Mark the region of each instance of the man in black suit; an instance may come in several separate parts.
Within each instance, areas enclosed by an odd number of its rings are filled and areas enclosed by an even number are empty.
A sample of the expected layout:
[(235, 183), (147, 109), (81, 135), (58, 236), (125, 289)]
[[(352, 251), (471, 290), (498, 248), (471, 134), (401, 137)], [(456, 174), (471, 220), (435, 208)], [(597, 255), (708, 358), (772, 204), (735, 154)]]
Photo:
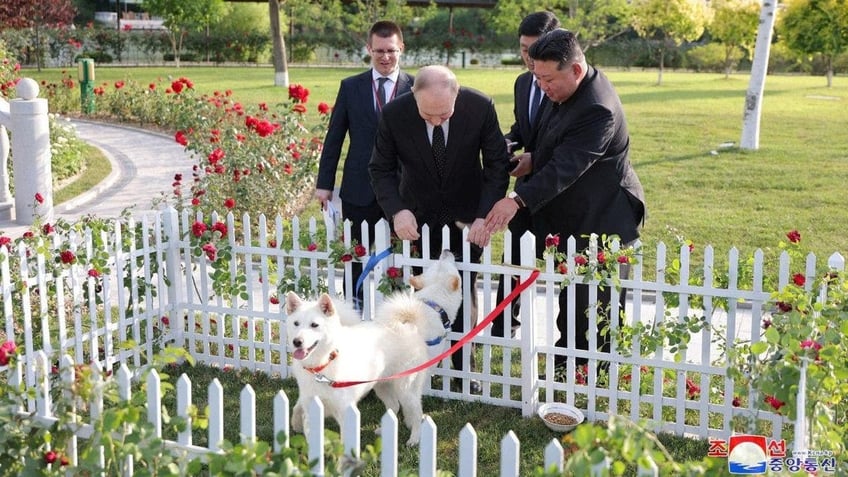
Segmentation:
[[(443, 249), (449, 248), (459, 260), (463, 257), (462, 227), (469, 223), (470, 261), (478, 262), (483, 248), (489, 243), (490, 235), (484, 227), (484, 219), (494, 203), (505, 194), (509, 182), (508, 169), (509, 158), (492, 99), (476, 90), (459, 86), (455, 76), (448, 68), (441, 66), (427, 66), (418, 71), (412, 94), (402, 96), (387, 105), (383, 112), (369, 168), (376, 197), (386, 216), (391, 218), (394, 231), (400, 239), (419, 241), (421, 225), (428, 224), (431, 232), (430, 249), (422, 252), (435, 259)], [(463, 313), (460, 309), (452, 330), (460, 332), (464, 330)], [(450, 227), (450, 246), (441, 243), (443, 226)], [(455, 369), (462, 369), (462, 352), (458, 351), (452, 356)], [(473, 287), (476, 274), (472, 273), (471, 282)], [(476, 321), (476, 314), (472, 311), (472, 322)], [(471, 310), (475, 308), (472, 299)]]
[[(541, 118), (533, 154), (532, 175), (505, 198), (498, 202), (487, 217), (486, 223), (488, 230), (503, 229), (519, 209), (528, 209), (532, 217), (532, 230), (537, 237), (544, 237), (548, 234), (559, 234), (561, 238), (559, 249), (565, 253), (568, 236), (575, 236), (578, 251), (588, 246), (587, 236), (592, 233), (618, 236), (624, 248), (636, 240), (645, 216), (645, 198), (642, 186), (629, 160), (630, 139), (621, 102), (612, 84), (604, 74), (587, 64), (581, 48), (574, 34), (566, 30), (558, 29), (540, 37), (530, 48), (529, 53), (534, 62), (534, 71), (551, 103)], [(572, 348), (588, 350), (588, 320), (585, 313), (589, 307), (588, 286), (579, 284), (576, 290), (574, 331), (576, 343), (571, 343)], [(556, 322), (561, 335), (556, 345), (566, 347), (569, 324), (567, 318), (567, 292), (559, 295), (560, 309)], [(611, 298), (609, 286), (598, 294), (599, 308), (607, 313)], [(599, 334), (598, 340), (600, 351), (609, 351), (609, 340)], [(624, 292), (620, 296), (620, 311), (624, 310)], [(557, 366), (564, 364), (564, 357), (557, 356)], [(587, 363), (587, 358), (577, 358), (577, 364)]]
[[(530, 13), (521, 22), (518, 29), (520, 53), (527, 70), (516, 78), (514, 89), (514, 115), (515, 121), (506, 135), (507, 146), (510, 153), (523, 148), (523, 153), (513, 156), (510, 174), (517, 178), (517, 184), (525, 181), (532, 168), (532, 154), (535, 129), (542, 110), (548, 102), (533, 73), (534, 65), (529, 56), (529, 48), (541, 35), (560, 27), (560, 22), (554, 14), (548, 11)], [(505, 257), (510, 254), (512, 264), (518, 264), (520, 260), (520, 237), (530, 229), (530, 213), (525, 209), (521, 209), (509, 223), (512, 240), (511, 250), (505, 251)], [(517, 319), (519, 309), (518, 301), (513, 301), (510, 313), (507, 309), (493, 320), (491, 332), (493, 336), (505, 337), (504, 324), (508, 322), (506, 317), (510, 316), (512, 335), (521, 323)], [(498, 303), (505, 297), (505, 276), (501, 276), (498, 287), (497, 296)], [(513, 280), (513, 289), (517, 282)]]
[[(399, 63), (404, 47), (402, 31), (394, 22), (378, 21), (370, 28), (367, 49), (370, 55), (372, 68), (367, 71), (342, 80), (331, 116), (320, 160), (315, 195), (324, 209), (332, 198), (336, 180), (336, 173), (345, 136), (350, 138), (339, 194), (341, 200), (343, 217), (352, 223), (352, 240), (362, 243), (361, 225), (363, 221), (368, 223), (369, 240), (374, 241), (374, 226), (383, 216), (371, 187), (368, 169), (381, 112), (386, 103), (410, 90), (415, 78), (399, 70)], [(362, 264), (354, 262), (352, 266), (352, 287), (354, 287), (362, 271)], [(358, 300), (362, 299), (361, 291), (357, 295)]]

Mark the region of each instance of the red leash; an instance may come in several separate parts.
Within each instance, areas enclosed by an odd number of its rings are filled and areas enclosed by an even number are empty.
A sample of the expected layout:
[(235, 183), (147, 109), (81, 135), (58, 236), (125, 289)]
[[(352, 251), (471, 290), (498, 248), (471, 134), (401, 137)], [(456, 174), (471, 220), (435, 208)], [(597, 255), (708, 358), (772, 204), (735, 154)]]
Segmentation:
[(506, 307), (511, 302), (524, 290), (534, 283), (540, 273), (538, 269), (534, 269), (526, 280), (518, 284), (507, 297), (506, 297), (493, 309), (487, 317), (446, 351), (424, 363), (408, 370), (390, 376), (372, 380), (358, 381), (333, 381), (321, 374), (316, 374), (316, 380), (330, 384), (331, 387), (340, 388), (373, 382), (385, 381), (416, 373), (429, 367), (439, 362), (460, 348), (477, 335), (495, 319)]

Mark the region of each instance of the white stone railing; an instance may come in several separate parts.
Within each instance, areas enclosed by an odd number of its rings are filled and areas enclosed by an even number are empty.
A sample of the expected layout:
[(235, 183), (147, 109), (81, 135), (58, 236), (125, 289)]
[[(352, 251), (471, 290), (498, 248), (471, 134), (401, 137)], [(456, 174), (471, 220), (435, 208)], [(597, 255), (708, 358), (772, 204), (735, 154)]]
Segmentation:
[[(7, 101), (0, 97), (0, 220), (13, 220), (22, 225), (32, 225), (37, 215), (51, 221), (53, 217), (53, 201), (51, 155), (48, 112), (48, 103), (46, 99), (38, 98), (39, 86), (35, 80), (25, 77), (17, 85), (18, 98)], [(10, 193), (10, 184), (8, 172), (8, 162), (10, 149), (13, 163), (15, 199)], [(10, 142), (9, 132), (13, 136)], [(36, 201), (36, 194), (41, 198)]]

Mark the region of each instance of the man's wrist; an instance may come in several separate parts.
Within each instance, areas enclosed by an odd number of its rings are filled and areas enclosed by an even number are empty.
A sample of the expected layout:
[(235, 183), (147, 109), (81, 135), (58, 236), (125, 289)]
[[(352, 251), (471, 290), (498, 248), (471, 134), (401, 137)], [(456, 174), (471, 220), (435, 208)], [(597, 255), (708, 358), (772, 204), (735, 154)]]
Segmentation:
[(514, 200), (517, 205), (518, 205), (519, 209), (521, 208), (525, 208), (526, 204), (522, 198), (514, 191), (511, 191), (507, 196), (507, 198)]

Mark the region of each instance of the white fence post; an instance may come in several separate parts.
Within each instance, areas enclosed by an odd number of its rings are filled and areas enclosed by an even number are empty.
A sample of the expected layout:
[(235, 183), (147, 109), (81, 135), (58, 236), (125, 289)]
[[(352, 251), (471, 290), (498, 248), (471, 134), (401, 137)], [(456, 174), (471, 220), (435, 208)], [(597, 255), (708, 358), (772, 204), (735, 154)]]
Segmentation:
[(0, 221), (7, 221), (12, 219), (13, 204), (9, 186), (10, 180), (7, 169), (10, 147), (8, 134), (5, 125), (8, 120), (8, 103), (4, 99), (0, 98)]
[[(17, 223), (23, 225), (32, 225), (37, 215), (51, 222), (53, 218), (53, 198), (51, 158), (47, 99), (38, 98), (39, 86), (35, 80), (25, 77), (16, 85), (19, 98), (11, 100), (9, 114), (11, 123), (10, 127), (14, 140), (11, 145), (15, 186), (15, 214)], [(43, 200), (40, 204), (35, 200), (36, 194), (40, 194)]]

